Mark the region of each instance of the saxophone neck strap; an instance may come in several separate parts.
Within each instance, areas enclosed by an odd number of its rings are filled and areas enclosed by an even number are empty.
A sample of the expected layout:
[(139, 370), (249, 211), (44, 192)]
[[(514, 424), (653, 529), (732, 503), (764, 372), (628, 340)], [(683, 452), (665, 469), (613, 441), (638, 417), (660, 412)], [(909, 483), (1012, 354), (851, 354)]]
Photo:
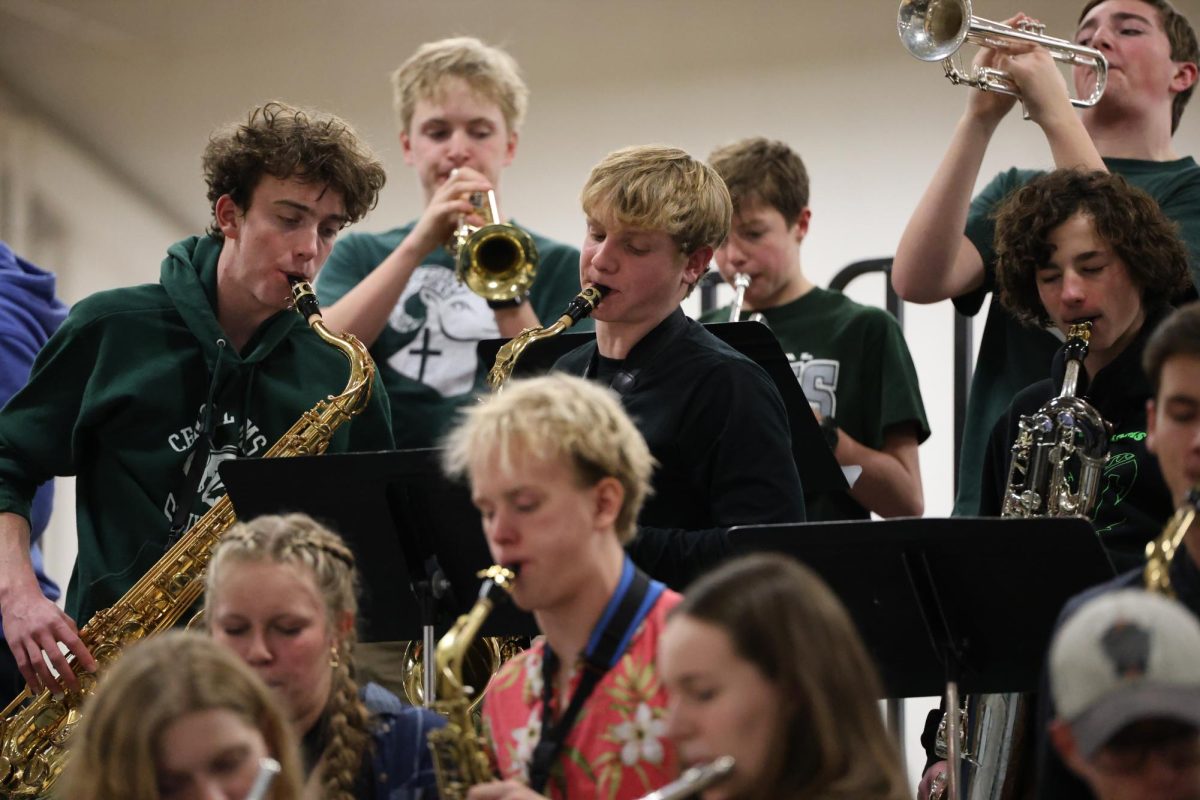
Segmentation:
[(558, 722), (554, 722), (551, 710), (556, 675), (560, 666), (558, 657), (548, 645), (544, 650), (542, 668), (542, 722), (541, 735), (532, 757), (529, 770), (530, 786), (535, 792), (544, 793), (551, 769), (562, 749), (566, 739), (587, 700), (605, 674), (619, 662), (634, 634), (665, 588), (662, 583), (652, 580), (626, 556), (621, 578), (590, 638), (583, 654), (584, 668), (566, 709)]

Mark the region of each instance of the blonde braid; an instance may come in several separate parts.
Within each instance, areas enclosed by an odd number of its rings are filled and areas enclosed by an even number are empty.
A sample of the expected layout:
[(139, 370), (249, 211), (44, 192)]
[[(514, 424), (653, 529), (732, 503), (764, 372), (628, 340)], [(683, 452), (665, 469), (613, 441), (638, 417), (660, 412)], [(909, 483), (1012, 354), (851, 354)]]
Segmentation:
[(329, 702), (326, 707), (329, 735), (322, 759), (322, 782), (325, 797), (335, 800), (354, 800), (355, 785), (371, 740), (369, 732), (370, 714), (359, 696), (357, 683), (352, 676), (348, 658), (343, 659), (335, 670)]
[[(263, 561), (305, 566), (311, 573), (316, 587), (326, 606), (328, 625), (336, 633), (339, 621), (347, 611), (354, 617), (357, 613), (356, 571), (353, 553), (339, 537), (304, 514), (266, 516), (234, 526), (223, 538), (211, 562), (207, 579), (206, 603), (211, 603), (225, 564), (230, 561), (243, 562)], [(356, 641), (356, 632), (352, 629), (340, 636), (336, 649), (338, 665), (333, 670), (330, 693), (325, 710), (330, 735), (319, 761), (324, 797), (334, 800), (355, 800), (355, 786), (371, 743), (371, 715), (359, 696), (359, 687), (353, 675), (353, 652)]]

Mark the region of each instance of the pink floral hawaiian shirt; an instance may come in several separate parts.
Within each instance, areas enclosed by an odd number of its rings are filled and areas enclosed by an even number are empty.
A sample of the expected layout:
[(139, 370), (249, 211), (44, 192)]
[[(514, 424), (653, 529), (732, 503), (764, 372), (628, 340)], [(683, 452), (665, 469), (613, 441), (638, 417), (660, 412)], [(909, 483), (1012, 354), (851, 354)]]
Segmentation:
[[(617, 665), (600, 680), (580, 713), (553, 770), (546, 790), (551, 798), (622, 800), (637, 798), (675, 779), (680, 774), (677, 753), (665, 735), (666, 692), (660, 681), (655, 663), (658, 642), (666, 623), (666, 613), (680, 601), (680, 595), (666, 589), (649, 612)], [(545, 641), (539, 638), (530, 649), (508, 662), (491, 681), (484, 702), (483, 718), (499, 773), (504, 779), (528, 780), (528, 764), (541, 733), (542, 660)], [(581, 664), (575, 666), (570, 683), (572, 693), (579, 681)], [(562, 712), (555, 702), (554, 718)]]

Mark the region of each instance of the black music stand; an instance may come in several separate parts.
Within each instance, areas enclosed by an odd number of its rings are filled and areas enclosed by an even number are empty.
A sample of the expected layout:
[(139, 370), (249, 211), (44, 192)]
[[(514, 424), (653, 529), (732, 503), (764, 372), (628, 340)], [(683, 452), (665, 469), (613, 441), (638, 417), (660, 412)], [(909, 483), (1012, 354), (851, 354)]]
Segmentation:
[[(778, 390), (785, 406), (792, 438), (792, 453), (805, 494), (845, 491), (849, 489), (847, 481), (826, 441), (807, 400), (776, 337), (765, 325), (753, 322), (705, 324), (710, 332), (764, 369)], [(556, 361), (568, 352), (595, 339), (594, 332), (561, 335), (532, 343), (518, 361), (513, 377), (530, 377), (548, 372)], [(482, 340), (477, 346), (478, 362), (484, 370), (495, 361), (496, 354), (507, 339)]]
[[(1057, 616), (1068, 598), (1114, 577), (1115, 571), (1090, 523), (1083, 518), (1011, 519), (979, 518), (911, 519), (870, 522), (841, 522), (732, 528), (729, 537), (733, 552), (781, 551), (808, 565), (825, 580), (847, 608), (880, 671), (886, 698), (945, 695), (948, 709), (958, 708), (958, 693), (1035, 692)], [(957, 714), (949, 714), (950, 762), (957, 763)], [(958, 771), (951, 769), (955, 785)]]
[[(363, 641), (429, 640), (433, 632), (439, 635), (474, 604), (481, 581), (475, 574), (492, 563), (481, 531), (479, 515), (465, 486), (450, 481), (441, 474), (437, 449), (266, 459), (229, 460), (219, 468), (238, 517), (245, 520), (264, 514), (303, 511), (341, 534), (355, 553), (362, 588), (360, 633)], [(485, 636), (534, 635), (537, 629), (532, 617), (506, 602), (496, 606), (480, 633)]]
[(956, 670), (964, 690), (971, 693), (1034, 691), (1055, 621), (1067, 598), (1114, 577), (1115, 572), (1090, 523), (1083, 519), (914, 518), (910, 519), (735, 527), (729, 530), (730, 547), (736, 554), (763, 550), (787, 553), (811, 567), (826, 581), (848, 609), (881, 672), (888, 698), (940, 695), (948, 669)]

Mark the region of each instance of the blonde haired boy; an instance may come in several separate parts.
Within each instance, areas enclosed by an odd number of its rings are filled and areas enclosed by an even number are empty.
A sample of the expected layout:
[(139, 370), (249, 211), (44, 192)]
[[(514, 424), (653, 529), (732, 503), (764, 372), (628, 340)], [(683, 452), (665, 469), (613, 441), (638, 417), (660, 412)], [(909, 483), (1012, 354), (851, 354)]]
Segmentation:
[(516, 605), (533, 613), (545, 637), (503, 667), (488, 686), (483, 714), (502, 779), (472, 788), (469, 798), (572, 797), (638, 798), (676, 777), (678, 757), (665, 735), (666, 696), (655, 666), (657, 643), (669, 611), (681, 598), (639, 571), (621, 548), (634, 534), (634, 522), (648, 489), (653, 462), (648, 447), (611, 391), (573, 376), (555, 374), (511, 384), (505, 392), (467, 410), (462, 423), (449, 435), (443, 460), (449, 475), (467, 475), (493, 560), (519, 571), (511, 592)]
[(653, 478), (654, 494), (638, 517), (641, 533), (630, 546), (639, 565), (674, 587), (681, 587), (702, 568), (727, 553), (723, 537), (711, 531), (735, 525), (804, 521), (804, 502), (799, 476), (792, 456), (789, 424), (778, 391), (763, 370), (684, 315), (679, 304), (694, 288), (729, 229), (732, 206), (724, 183), (712, 168), (679, 149), (651, 144), (614, 151), (594, 167), (580, 195), (588, 228), (580, 260), (580, 282), (610, 289), (593, 314), (597, 339), (564, 355), (554, 367), (613, 387), (660, 465)]
[(528, 297), (511, 302), (488, 302), (455, 279), (453, 256), (444, 248), (463, 214), (474, 225), (483, 224), (468, 198), (472, 193), (496, 190), (501, 211), (500, 182), (502, 171), (514, 160), (529, 93), (512, 56), (469, 36), (423, 44), (392, 76), (396, 113), (405, 163), (415, 169), (426, 207), (419, 219), (387, 232), (346, 237), (335, 249), (317, 287), (331, 326), (351, 331), (370, 346), (390, 398), (398, 447), (430, 447), (450, 425), (456, 409), (470, 401), (477, 386), (476, 344), (479, 340), (513, 335), (543, 319), (556, 317), (579, 289), (574, 267), (579, 255), (575, 249), (530, 232), (540, 258), (537, 276)]

